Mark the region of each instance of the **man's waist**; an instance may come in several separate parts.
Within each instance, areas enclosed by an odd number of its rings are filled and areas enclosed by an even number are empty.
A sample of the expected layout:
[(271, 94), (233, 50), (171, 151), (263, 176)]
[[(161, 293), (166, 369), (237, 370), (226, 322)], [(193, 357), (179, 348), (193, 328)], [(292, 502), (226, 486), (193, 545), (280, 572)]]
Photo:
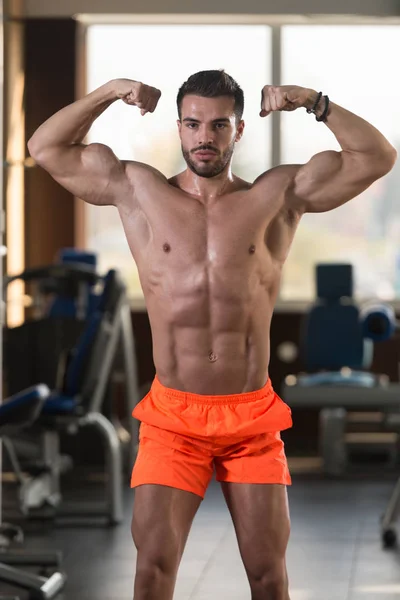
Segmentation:
[(217, 367), (215, 364), (193, 365), (177, 364), (178, 368), (170, 371), (159, 368), (156, 363), (156, 379), (166, 388), (182, 392), (210, 396), (219, 396), (244, 394), (256, 392), (264, 387), (268, 379), (268, 364), (260, 365), (255, 373), (253, 368), (251, 374), (246, 363), (240, 365), (224, 364), (221, 362)]

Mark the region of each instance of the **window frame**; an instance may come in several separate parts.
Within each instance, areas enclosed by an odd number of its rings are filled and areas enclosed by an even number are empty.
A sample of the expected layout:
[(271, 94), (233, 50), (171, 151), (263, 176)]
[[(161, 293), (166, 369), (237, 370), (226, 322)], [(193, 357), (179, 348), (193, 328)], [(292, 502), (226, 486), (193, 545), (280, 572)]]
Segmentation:
[[(78, 23), (77, 44), (76, 52), (77, 60), (76, 92), (78, 98), (84, 96), (87, 92), (87, 64), (86, 60), (87, 52), (87, 33), (90, 26), (95, 25), (125, 25), (129, 24), (138, 25), (177, 25), (182, 24), (195, 25), (264, 25), (271, 28), (270, 46), (272, 85), (280, 85), (282, 80), (282, 28), (286, 26), (359, 26), (400, 26), (400, 17), (383, 17), (352, 15), (345, 16), (333, 15), (241, 15), (233, 14), (229, 15), (213, 14), (204, 15), (192, 14), (131, 14), (127, 15), (109, 14), (79, 14), (75, 16)], [(270, 145), (271, 167), (281, 165), (282, 151), (281, 112), (274, 112), (271, 116), (271, 128)], [(86, 243), (85, 220), (85, 207), (82, 201), (75, 198), (75, 244), (80, 247), (85, 247)], [(310, 301), (294, 300), (282, 300), (279, 294), (274, 311), (281, 312), (305, 312), (310, 305)], [(143, 297), (136, 296), (131, 298), (131, 304), (134, 309), (145, 309), (145, 302)], [(389, 302), (396, 308), (400, 308), (400, 298)], [(361, 300), (361, 304), (367, 300)]]

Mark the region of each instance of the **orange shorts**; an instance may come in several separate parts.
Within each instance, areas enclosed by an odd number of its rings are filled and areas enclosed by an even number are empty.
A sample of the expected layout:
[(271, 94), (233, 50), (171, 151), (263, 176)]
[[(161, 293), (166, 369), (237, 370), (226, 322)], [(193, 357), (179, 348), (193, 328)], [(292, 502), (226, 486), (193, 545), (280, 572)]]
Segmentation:
[(217, 481), (260, 484), (292, 484), (280, 432), (292, 426), (291, 410), (274, 391), (269, 379), (263, 388), (253, 392), (234, 395), (209, 396), (183, 392), (164, 387), (156, 376), (150, 391), (137, 405), (132, 414), (140, 421), (139, 448), (131, 479), (131, 488), (146, 484), (157, 484), (176, 488), (197, 494), (203, 498), (214, 471), (215, 466)]

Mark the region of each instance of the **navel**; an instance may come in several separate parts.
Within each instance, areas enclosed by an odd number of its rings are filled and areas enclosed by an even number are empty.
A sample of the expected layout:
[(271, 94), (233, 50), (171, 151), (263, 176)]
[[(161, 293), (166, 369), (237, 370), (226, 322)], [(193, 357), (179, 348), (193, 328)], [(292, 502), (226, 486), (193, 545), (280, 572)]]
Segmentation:
[(249, 252), (250, 254), (254, 254), (256, 250), (256, 249), (255, 245), (251, 245), (249, 248)]
[(209, 354), (209, 361), (211, 362), (215, 362), (217, 360), (217, 356), (212, 350)]
[(164, 252), (168, 253), (169, 251), (170, 253), (171, 248), (170, 244), (166, 243), (164, 243), (163, 248)]

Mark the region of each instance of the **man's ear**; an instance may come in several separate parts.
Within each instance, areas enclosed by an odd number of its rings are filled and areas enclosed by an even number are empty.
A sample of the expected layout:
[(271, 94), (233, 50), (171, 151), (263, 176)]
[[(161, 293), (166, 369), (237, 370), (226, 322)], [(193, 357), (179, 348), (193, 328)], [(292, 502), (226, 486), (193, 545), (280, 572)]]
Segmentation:
[(237, 131), (235, 140), (236, 142), (240, 141), (241, 138), (243, 134), (245, 126), (245, 124), (244, 120), (241, 120), (237, 128)]

